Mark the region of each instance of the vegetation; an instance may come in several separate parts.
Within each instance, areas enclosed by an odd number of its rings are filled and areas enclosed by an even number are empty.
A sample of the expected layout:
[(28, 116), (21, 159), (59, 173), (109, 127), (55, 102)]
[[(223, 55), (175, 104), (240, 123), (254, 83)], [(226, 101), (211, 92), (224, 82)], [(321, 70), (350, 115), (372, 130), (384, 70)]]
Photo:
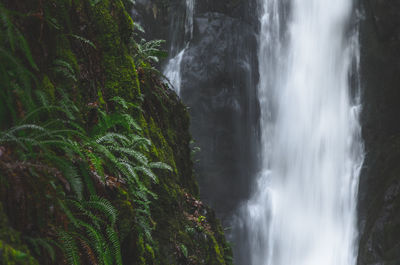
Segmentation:
[[(154, 65), (166, 54), (160, 50), (161, 41), (142, 41), (134, 30), (135, 25), (125, 9), (126, 4), (132, 5), (131, 1), (115, 1), (33, 0), (20, 2), (0, 1), (0, 225), (0, 264), (165, 264), (167, 256), (175, 255), (176, 262), (182, 264), (199, 264), (203, 259), (206, 264), (226, 264), (221, 251), (223, 235), (215, 219), (192, 213), (207, 210), (186, 200), (186, 188), (197, 196), (197, 188), (192, 174), (191, 163), (190, 156), (187, 114), (182, 104), (174, 103), (179, 112), (171, 113), (162, 105), (172, 97), (160, 80)], [(181, 115), (184, 125), (176, 125), (176, 114)], [(205, 239), (195, 240), (198, 234), (206, 234)], [(168, 248), (164, 250), (160, 242), (167, 242)], [(206, 258), (196, 258), (211, 250)], [(191, 237), (182, 231), (188, 227)], [(215, 222), (212, 227), (208, 220)]]
[[(2, 85), (1, 100), (6, 103), (2, 108), (2, 120), (15, 126), (3, 130), (0, 134), (0, 144), (4, 150), (10, 150), (13, 154), (14, 162), (6, 165), (9, 169), (21, 164), (38, 175), (40, 171), (47, 171), (47, 179), (52, 185), (53, 193), (47, 195), (57, 202), (59, 213), (66, 216), (64, 229), (58, 227), (53, 231), (56, 237), (30, 240), (31, 244), (42, 244), (54, 260), (55, 247), (59, 246), (69, 264), (80, 264), (84, 261), (89, 261), (93, 264), (122, 264), (119, 235), (116, 226), (118, 211), (106, 198), (97, 196), (95, 184), (126, 190), (129, 197), (137, 206), (137, 219), (141, 231), (151, 240), (151, 218), (149, 196), (156, 197), (147, 187), (148, 181), (157, 182), (157, 176), (152, 172), (153, 168), (172, 170), (168, 165), (160, 162), (150, 162), (144, 153), (149, 151), (151, 142), (139, 134), (142, 130), (137, 121), (128, 111), (133, 107), (137, 113), (141, 111), (139, 106), (126, 102), (123, 98), (115, 97), (110, 100), (114, 102), (114, 111), (108, 112), (100, 108), (95, 108), (96, 122), (88, 126), (80, 117), (78, 108), (61, 87), (55, 87), (53, 96), (46, 94), (37, 82), (33, 71), (38, 69), (33, 58), (27, 41), (11, 20), (11, 12), (0, 5), (2, 45), (0, 49), (2, 62), (2, 75), (0, 80)], [(62, 76), (65, 80), (78, 81), (71, 64), (61, 59), (55, 59), (53, 65), (54, 74)], [(155, 48), (144, 44), (145, 49), (140, 50), (143, 60), (153, 59)], [(76, 35), (71, 36), (94, 47), (90, 41)], [(57, 98), (58, 105), (52, 105), (50, 96)], [(82, 256), (77, 249), (84, 249), (86, 255)], [(24, 66), (23, 60), (29, 62), (29, 68)], [(7, 122), (10, 113), (13, 120)]]

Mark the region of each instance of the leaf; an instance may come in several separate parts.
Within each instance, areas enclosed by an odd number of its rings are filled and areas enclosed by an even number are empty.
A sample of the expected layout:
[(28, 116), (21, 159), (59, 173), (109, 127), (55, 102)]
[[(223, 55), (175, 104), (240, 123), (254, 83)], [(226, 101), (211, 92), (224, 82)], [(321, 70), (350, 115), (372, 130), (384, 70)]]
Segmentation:
[(89, 45), (95, 49), (97, 49), (97, 48), (94, 43), (87, 39), (81, 36), (76, 35), (74, 34), (70, 34), (67, 36), (70, 36), (88, 45)]
[(135, 23), (134, 21), (134, 28), (141, 32), (141, 33), (145, 33), (145, 31), (143, 27), (138, 23)]
[(115, 102), (122, 106), (123, 108), (127, 110), (129, 107), (128, 108), (128, 103), (122, 98), (118, 96), (116, 96), (111, 99), (110, 100)]
[(90, 0), (90, 2), (91, 6), (95, 6), (96, 5), (103, 0)]
[(169, 165), (162, 162), (151, 162), (150, 164), (149, 162), (149, 167), (153, 169), (153, 168), (160, 169), (169, 170), (167, 171), (173, 172), (173, 170)]
[(96, 209), (103, 213), (108, 217), (110, 221), (112, 226), (115, 225), (117, 219), (118, 213), (116, 209), (114, 207), (109, 201), (104, 198), (96, 196), (91, 196), (89, 201), (87, 201), (83, 202), (83, 205), (92, 209)]
[(122, 260), (120, 243), (119, 240), (118, 235), (114, 229), (112, 227), (108, 226), (106, 230), (108, 238), (108, 239), (111, 243), (113, 255), (115, 259), (116, 264), (118, 265), (122, 265)]
[(188, 251), (187, 247), (183, 244), (181, 244), (180, 247), (180, 249), (185, 258), (188, 258)]
[(76, 265), (81, 265), (79, 255), (78, 248), (74, 239), (70, 234), (64, 231), (59, 231), (59, 237), (61, 242), (62, 248), (62, 249), (69, 264)]
[(143, 166), (138, 166), (134, 168), (137, 171), (139, 171), (143, 173), (150, 178), (156, 183), (158, 183), (158, 179), (154, 173), (148, 168)]
[(111, 149), (112, 150), (114, 150), (121, 154), (129, 155), (131, 157), (135, 159), (140, 163), (146, 165), (147, 165), (148, 161), (147, 157), (143, 154), (140, 152), (133, 150), (135, 149), (119, 147), (116, 147)]

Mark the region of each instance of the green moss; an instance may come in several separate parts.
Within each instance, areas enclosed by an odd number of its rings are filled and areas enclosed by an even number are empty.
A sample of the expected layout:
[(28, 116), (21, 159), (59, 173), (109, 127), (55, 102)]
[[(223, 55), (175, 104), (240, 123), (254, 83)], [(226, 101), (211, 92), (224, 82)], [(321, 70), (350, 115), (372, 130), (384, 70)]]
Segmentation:
[(31, 256), (28, 249), (21, 241), (20, 237), (20, 233), (11, 228), (8, 223), (8, 219), (6, 215), (3, 210), (2, 204), (0, 202), (0, 264), (9, 265), (37, 265), (39, 264), (36, 259)]
[(97, 93), (98, 97), (98, 101), (100, 105), (100, 106), (104, 107), (106, 104), (105, 100), (104, 99), (102, 91), (99, 89), (98, 89)]
[(33, 257), (26, 253), (16, 249), (0, 240), (0, 263), (6, 265), (37, 265), (39, 264), (36, 259), (33, 258)]
[(224, 258), (223, 257), (223, 253), (222, 253), (219, 245), (214, 236), (210, 236), (213, 246), (214, 251), (218, 262), (221, 264), (225, 264)]
[(50, 80), (48, 76), (46, 75), (44, 75), (42, 80), (42, 84), (43, 90), (49, 97), (52, 102), (56, 101), (55, 100), (55, 88), (53, 84)]
[(146, 252), (147, 259), (145, 260), (148, 260), (149, 264), (153, 264), (157, 261), (156, 260), (155, 254), (153, 249), (149, 244), (145, 244)]
[(92, 20), (95, 25), (96, 35), (99, 44), (98, 48), (102, 50), (102, 63), (106, 75), (104, 87), (105, 92), (110, 97), (119, 95), (129, 101), (139, 102), (140, 97), (140, 90), (138, 78), (135, 65), (132, 57), (128, 51), (127, 36), (131, 36), (133, 32), (133, 23), (131, 19), (126, 19), (127, 15), (126, 11), (123, 7), (123, 3), (119, 0), (115, 1), (104, 0), (94, 6), (89, 5), (91, 10)]
[(148, 131), (150, 138), (152, 141), (156, 149), (152, 149), (154, 157), (155, 156), (162, 161), (166, 163), (172, 167), (175, 174), (178, 174), (178, 170), (176, 166), (175, 161), (173, 154), (173, 150), (171, 148), (168, 144), (161, 130), (155, 123), (153, 118), (150, 118), (149, 122), (148, 120)]

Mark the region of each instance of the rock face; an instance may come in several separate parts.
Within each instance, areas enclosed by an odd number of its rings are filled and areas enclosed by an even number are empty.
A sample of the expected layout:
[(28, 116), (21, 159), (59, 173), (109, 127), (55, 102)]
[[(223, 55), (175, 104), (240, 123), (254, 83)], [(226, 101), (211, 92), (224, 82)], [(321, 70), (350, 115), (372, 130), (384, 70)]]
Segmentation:
[(194, 38), (190, 43), (189, 48), (185, 53), (182, 63), (182, 79), (181, 96), (184, 102), (189, 106), (192, 119), (191, 131), (201, 151), (196, 157), (199, 161), (196, 167), (202, 196), (208, 202), (225, 218), (236, 208), (238, 203), (248, 195), (252, 177), (257, 165), (258, 118), (259, 114), (257, 95), (258, 72), (257, 49), (257, 35), (258, 25), (257, 16), (251, 16), (256, 9), (254, 1), (198, 1), (194, 23)]
[(381, 264), (390, 265), (400, 264), (400, 131), (399, 114), (400, 92), (399, 88), (400, 80), (400, 3), (396, 1), (364, 0), (361, 5), (365, 13), (361, 23), (361, 58), (363, 89), (363, 103), (364, 107), (362, 122), (367, 155), (364, 168), (361, 176), (359, 209), (360, 213), (360, 232), (359, 265)]
[[(194, 146), (201, 147), (196, 156), (195, 172), (198, 177), (202, 197), (217, 210), (220, 217), (227, 219), (241, 201), (248, 196), (252, 177), (257, 169), (258, 124), (259, 110), (257, 96), (258, 70), (257, 51), (257, 33), (259, 25), (257, 13), (257, 1), (233, 0), (208, 1), (198, 0), (195, 5), (193, 38), (189, 43), (183, 58), (181, 68), (182, 77), (181, 98), (188, 107), (191, 115), (191, 131), (195, 141)], [(149, 38), (166, 39), (170, 57), (175, 56), (184, 46), (185, 10), (186, 0), (175, 0), (163, 1), (137, 1), (133, 14), (140, 14), (139, 21), (149, 34)]]
[[(195, 167), (199, 179), (202, 196), (216, 207), (221, 216), (227, 217), (242, 199), (247, 197), (250, 189), (251, 177), (257, 169), (258, 109), (256, 86), (258, 81), (257, 52), (257, 34), (258, 28), (256, 0), (198, 0), (195, 8), (194, 29), (194, 37), (185, 54), (182, 64), (182, 98), (189, 107), (192, 118), (191, 127), (196, 143), (202, 150), (196, 157), (200, 160)], [(391, 265), (400, 264), (400, 124), (398, 120), (400, 113), (400, 13), (400, 2), (393, 0), (359, 0), (362, 20), (360, 22), (362, 79), (363, 83), (363, 111), (362, 122), (367, 156), (361, 178), (359, 199), (360, 241), (358, 265)], [(168, 39), (166, 47), (171, 47), (170, 52), (172, 57), (183, 47), (185, 0), (175, 0), (163, 1), (159, 0), (143, 1), (138, 0), (136, 13), (151, 38)]]

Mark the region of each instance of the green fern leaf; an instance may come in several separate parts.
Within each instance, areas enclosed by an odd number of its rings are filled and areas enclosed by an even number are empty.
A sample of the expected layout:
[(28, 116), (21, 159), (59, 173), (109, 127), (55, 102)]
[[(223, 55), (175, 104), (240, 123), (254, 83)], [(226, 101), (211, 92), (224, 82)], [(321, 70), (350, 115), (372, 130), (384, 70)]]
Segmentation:
[(135, 169), (135, 171), (139, 171), (143, 173), (151, 179), (156, 183), (158, 183), (158, 179), (156, 175), (147, 167), (141, 166), (137, 166), (133, 169)]
[(109, 201), (104, 198), (103, 198), (96, 196), (91, 196), (89, 201), (82, 202), (84, 206), (90, 209), (95, 209), (103, 213), (108, 217), (110, 222), (112, 226), (114, 226), (116, 222), (118, 214), (118, 212), (113, 205)]
[(80, 265), (80, 259), (78, 250), (77, 245), (73, 237), (68, 233), (64, 231), (59, 231), (59, 236), (62, 248), (63, 251), (67, 260), (70, 265)]
[(89, 40), (81, 36), (80, 36), (73, 34), (69, 34), (69, 36), (70, 36), (88, 45), (89, 45), (95, 49), (97, 49), (97, 47)]
[(107, 231), (108, 240), (110, 241), (112, 247), (113, 253), (113, 257), (114, 255), (116, 265), (122, 265), (122, 260), (120, 242), (118, 236), (118, 235), (114, 229), (112, 227), (108, 226), (106, 231)]
[(149, 167), (153, 169), (160, 169), (167, 170), (171, 172), (173, 172), (173, 170), (169, 165), (162, 162), (151, 162), (150, 164), (149, 162)]

